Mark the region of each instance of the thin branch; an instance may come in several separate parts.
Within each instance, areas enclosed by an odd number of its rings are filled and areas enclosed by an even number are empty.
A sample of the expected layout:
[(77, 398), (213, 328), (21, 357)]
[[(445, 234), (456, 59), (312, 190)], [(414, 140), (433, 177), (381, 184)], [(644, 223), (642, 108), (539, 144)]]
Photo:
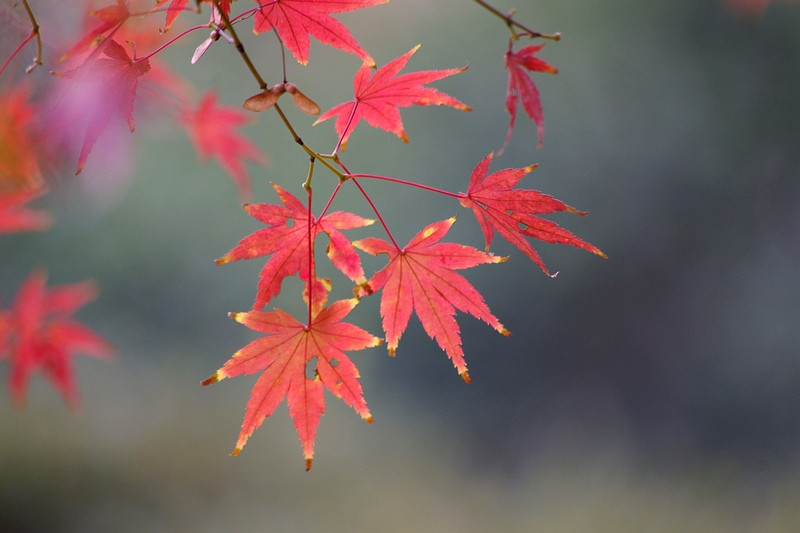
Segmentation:
[(42, 42), (40, 32), (40, 28), (36, 19), (31, 9), (28, 4), (27, 0), (23, 0), (23, 4), (31, 24), (31, 31), (25, 38), (16, 48), (7, 59), (0, 68), (0, 74), (1, 76), (11, 62), (31, 40), (36, 39), (37, 43), (37, 55), (32, 64), (26, 69), (26, 73), (31, 73), (37, 67), (43, 65), (42, 54)]
[(512, 34), (512, 38), (516, 40), (521, 36), (514, 31), (514, 27), (518, 28), (524, 32), (524, 35), (534, 38), (540, 38), (549, 39), (554, 41), (558, 41), (562, 38), (560, 33), (550, 34), (546, 34), (535, 31), (513, 19), (515, 13), (513, 10), (506, 14), (503, 13), (483, 0), (473, 0), (478, 4), (505, 22)]

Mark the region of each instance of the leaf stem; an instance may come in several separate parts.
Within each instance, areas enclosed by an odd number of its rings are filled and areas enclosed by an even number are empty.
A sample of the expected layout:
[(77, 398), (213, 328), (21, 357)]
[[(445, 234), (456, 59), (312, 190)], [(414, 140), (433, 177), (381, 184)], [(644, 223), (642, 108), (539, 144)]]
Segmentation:
[(205, 25), (201, 25), (195, 26), (185, 30), (165, 43), (160, 46), (156, 49), (145, 56), (139, 57), (135, 60), (140, 61), (146, 60), (154, 56), (162, 51), (183, 37), (192, 32), (203, 29), (206, 29), (210, 26), (207, 24)]
[(307, 276), (308, 274), (308, 298), (307, 307), (308, 311), (307, 316), (307, 328), (311, 327), (313, 317), (312, 314), (314, 298), (313, 292), (315, 281), (312, 277), (314, 269), (314, 262), (312, 236), (312, 224), (313, 220), (312, 207), (312, 199), (313, 195), (310, 183), (314, 165), (313, 157), (310, 162), (308, 176), (306, 181), (303, 186), (307, 192), (307, 243), (308, 265)]
[(370, 206), (393, 244), (399, 251), (403, 251), (396, 241), (382, 216), (370, 197), (356, 178), (356, 175), (349, 175), (350, 180), (354, 183)]
[(462, 193), (455, 193), (434, 187), (407, 180), (403, 179), (386, 176), (370, 174), (362, 174), (348, 174), (344, 176), (347, 178), (361, 178), (383, 180), (410, 186), (451, 197), (456, 198), (463, 198), (466, 196)]
[(335, 148), (332, 154), (334, 157), (337, 156), (339, 150), (346, 136), (351, 125), (357, 108), (359, 103), (358, 99), (354, 99), (354, 104), (349, 117)]

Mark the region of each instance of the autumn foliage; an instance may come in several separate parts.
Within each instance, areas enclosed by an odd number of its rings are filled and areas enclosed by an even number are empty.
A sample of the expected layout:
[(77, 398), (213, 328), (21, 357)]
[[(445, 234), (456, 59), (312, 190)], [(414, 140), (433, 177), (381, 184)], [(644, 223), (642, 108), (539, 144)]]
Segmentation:
[[(424, 49), (414, 42), (398, 44), (406, 53), (379, 65), (337, 15), (367, 8), (378, 9), (389, 0), (238, 0), (123, 0), (50, 4), (25, 0), (0, 7), (0, 13), (13, 20), (21, 36), (15, 48), (0, 51), (0, 196), (0, 233), (43, 231), (54, 221), (34, 203), (48, 191), (49, 179), (83, 172), (92, 161), (97, 144), (115, 124), (139, 132), (148, 124), (134, 118), (141, 107), (156, 108), (184, 131), (200, 159), (213, 159), (236, 186), (229, 203), (244, 200), (243, 210), (260, 226), (216, 260), (218, 265), (253, 259), (263, 264), (249, 309), (228, 316), (262, 336), (235, 352), (203, 385), (258, 372), (233, 454), (238, 455), (255, 430), (285, 399), (302, 446), (307, 469), (312, 465), (316, 432), (325, 409), (325, 390), (349, 405), (368, 423), (372, 419), (351, 353), (385, 343), (389, 356), (399, 355), (401, 339), (413, 314), (466, 382), (470, 381), (457, 312), (473, 315), (502, 335), (511, 335), (491, 311), (480, 291), (460, 271), (507, 261), (490, 251), (497, 233), (548, 274), (534, 243), (568, 244), (605, 258), (600, 250), (544, 216), (556, 213), (586, 214), (542, 192), (519, 186), (536, 165), (490, 171), (493, 147), (510, 145), (520, 106), (536, 127), (538, 141), (522, 140), (532, 148), (543, 143), (544, 111), (536, 83), (539, 74), (555, 74), (558, 70), (541, 58), (542, 40), (559, 41), (560, 35), (537, 32), (486, 2), (477, 0), (473, 4), (509, 30), (508, 48), (497, 52), (509, 75), (505, 97), (508, 125), (506, 139), (486, 139), (487, 150), (476, 157), (476, 168), (464, 181), (466, 192), (450, 191), (396, 177), (349, 169), (344, 148), (359, 144), (355, 131), (364, 124), (410, 141), (400, 111), (410, 107), (441, 106), (463, 112), (471, 107), (431, 85), (453, 75), (470, 84), (466, 66), (414, 71), (412, 57)], [(73, 405), (78, 399), (70, 359), (76, 354), (107, 357), (110, 344), (70, 316), (97, 295), (93, 282), (47, 288), (44, 270), (36, 268), (0, 313), (0, 357), (7, 363), (11, 396), (21, 404), (30, 375), (42, 372)], [(397, 243), (381, 205), (388, 203), (362, 186), (366, 181), (411, 187), (421, 194), (436, 194), (471, 211), (485, 239), (485, 251), (447, 240), (456, 218), (449, 213), (419, 222), (408, 244)], [(324, 112), (309, 95), (322, 89), (298, 86), (290, 80), (294, 67), (314, 64), (310, 46), (312, 39), (353, 56), (362, 62), (353, 77), (353, 95), (343, 95), (341, 103)], [(183, 46), (194, 68), (215, 69), (217, 65), (203, 57), (211, 47), (226, 47), (231, 61), (239, 62), (242, 82), (252, 84), (252, 96), (237, 103), (214, 87), (198, 88), (171, 69), (161, 56), (164, 50)], [(258, 113), (276, 113), (286, 133), (286, 146), (263, 146), (243, 134), (242, 126), (260, 121)], [(376, 335), (346, 320), (361, 299), (378, 298), (383, 331)], [(71, 41), (53, 49), (42, 37), (60, 10), (81, 21)], [(301, 282), (306, 314), (298, 318), (270, 305), (294, 277)], [(251, 40), (286, 51), (281, 68), (256, 65), (247, 51)], [(304, 167), (299, 176), (277, 176), (264, 169), (271, 158), (286, 157), (293, 151)], [(331, 133), (329, 146), (321, 150), (303, 141), (300, 128), (319, 124)], [(365, 200), (363, 214), (337, 210), (337, 199), (344, 188), (351, 188)], [(277, 197), (253, 201), (253, 170), (271, 182)], [(334, 285), (351, 288), (353, 297), (328, 302)], [(281, 106), (288, 101), (313, 120), (291, 119)], [(382, 265), (370, 273), (361, 262), (363, 257), (376, 256)], [(367, 229), (374, 235), (351, 241), (350, 231)], [(321, 179), (332, 193), (321, 197), (314, 194)], [(323, 268), (338, 276), (331, 280), (317, 274)], [(293, 192), (288, 187), (302, 178), (305, 182)], [(30, 66), (20, 58), (36, 54)], [(264, 79), (283, 79), (270, 86)]]

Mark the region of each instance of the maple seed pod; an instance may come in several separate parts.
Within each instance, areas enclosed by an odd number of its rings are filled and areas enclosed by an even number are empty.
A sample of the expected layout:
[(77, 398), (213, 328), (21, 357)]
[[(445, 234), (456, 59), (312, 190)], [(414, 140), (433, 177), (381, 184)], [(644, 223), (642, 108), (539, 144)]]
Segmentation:
[(298, 109), (311, 116), (317, 116), (322, 112), (318, 104), (317, 104), (298, 89), (297, 86), (291, 83), (287, 83), (285, 87), (287, 92), (291, 94), (295, 105)]
[(243, 107), (249, 111), (260, 112), (265, 111), (274, 106), (282, 94), (287, 91), (284, 84), (277, 84), (270, 88), (245, 100)]

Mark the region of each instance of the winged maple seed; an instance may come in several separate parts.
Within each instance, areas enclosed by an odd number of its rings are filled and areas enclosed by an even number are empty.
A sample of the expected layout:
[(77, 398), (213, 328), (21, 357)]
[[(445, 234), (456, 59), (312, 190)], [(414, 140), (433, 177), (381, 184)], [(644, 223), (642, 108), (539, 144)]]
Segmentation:
[(34, 271), (19, 289), (15, 300), (9, 310), (0, 310), (0, 358), (9, 357), (11, 366), (9, 377), (11, 397), (17, 404), (24, 404), (28, 380), (36, 372), (42, 372), (62, 394), (70, 405), (77, 405), (78, 396), (70, 358), (73, 353), (78, 352), (103, 358), (107, 357), (111, 351), (110, 345), (90, 329), (70, 318), (71, 314), (96, 297), (97, 289), (93, 282), (86, 282), (60, 286), (47, 290), (46, 285), (46, 274), (42, 271)]
[(507, 240), (522, 251), (546, 273), (548, 272), (539, 255), (525, 237), (530, 237), (551, 243), (572, 245), (606, 258), (605, 254), (596, 247), (580, 239), (551, 221), (535, 216), (542, 214), (564, 211), (583, 216), (588, 213), (578, 211), (557, 199), (534, 190), (513, 189), (523, 177), (535, 169), (536, 165), (521, 168), (501, 170), (486, 176), (493, 156), (490, 152), (473, 170), (467, 193), (461, 193), (460, 202), (463, 207), (471, 208), (484, 234), (487, 251), (492, 243), (495, 229)]
[(314, 116), (319, 115), (321, 111), (318, 105), (303, 93), (292, 83), (279, 83), (249, 98), (244, 102), (243, 107), (248, 110), (256, 112), (261, 112), (270, 109), (284, 93), (288, 92), (292, 97), (296, 107), (305, 113)]
[(415, 311), (426, 332), (446, 353), (465, 382), (470, 382), (461, 344), (460, 329), (454, 318), (457, 309), (468, 313), (486, 322), (503, 335), (511, 335), (490, 311), (480, 293), (462, 276), (452, 271), (473, 267), (481, 264), (502, 262), (507, 259), (460, 244), (440, 242), (455, 221), (455, 217), (429, 225), (418, 233), (402, 250), (393, 244), (377, 238), (367, 238), (352, 243), (358, 248), (372, 255), (386, 253), (390, 262), (366, 283), (358, 287), (357, 295), (362, 296), (383, 289), (380, 308), (389, 354), (394, 355), (412, 312)]
[(395, 134), (407, 143), (408, 137), (403, 127), (399, 108), (415, 105), (446, 105), (465, 111), (470, 111), (469, 107), (456, 99), (433, 88), (424, 87), (424, 85), (465, 71), (467, 67), (457, 69), (422, 71), (397, 75), (403, 69), (412, 55), (420, 48), (418, 44), (404, 55), (391, 61), (373, 73), (369, 65), (363, 64), (354, 78), (354, 99), (336, 106), (325, 112), (314, 124), (336, 117), (335, 126), (343, 150), (349, 137), (356, 128), (362, 118), (372, 126)]
[(347, 28), (330, 14), (356, 10), (388, 2), (390, 0), (344, 0), (330, 1), (308, 0), (275, 0), (269, 1), (255, 0), (259, 5), (255, 13), (254, 22), (254, 33), (259, 34), (275, 29), (281, 40), (301, 65), (308, 64), (310, 43), (309, 35), (313, 36), (322, 43), (354, 55), (374, 67), (374, 60), (358, 43)]
[[(378, 346), (383, 341), (355, 325), (341, 321), (358, 303), (357, 298), (341, 300), (321, 309), (306, 325), (280, 309), (268, 312), (254, 311), (230, 314), (231, 318), (253, 330), (266, 334), (238, 351), (215, 373), (201, 384), (208, 385), (226, 378), (262, 372), (251, 392), (241, 430), (232, 455), (238, 455), (252, 434), (285, 398), (303, 449), (307, 470), (311, 469), (314, 452), (314, 440), (321, 416), (325, 413), (324, 388), (351, 407), (369, 424), (373, 420), (363, 395), (358, 369), (345, 352)], [(314, 378), (306, 377), (307, 367), (313, 370)]]
[(358, 253), (341, 231), (370, 225), (375, 221), (341, 211), (329, 213), (318, 220), (309, 215), (307, 208), (292, 194), (273, 183), (283, 205), (263, 204), (246, 204), (242, 207), (249, 214), (267, 226), (242, 239), (237, 246), (215, 262), (220, 265), (234, 261), (272, 255), (260, 272), (257, 294), (253, 309), (262, 309), (279, 291), (284, 278), (298, 274), (307, 282), (309, 267), (309, 247), (308, 236), (310, 223), (312, 227), (311, 237), (312, 243), (320, 233), (326, 233), (330, 240), (326, 254), (335, 267), (356, 283), (364, 282), (364, 273)]
[(557, 68), (534, 56), (545, 46), (541, 45), (530, 45), (514, 53), (510, 47), (506, 54), (506, 66), (509, 71), (508, 87), (506, 101), (506, 107), (510, 117), (509, 126), (504, 144), (500, 151), (501, 154), (510, 141), (514, 128), (519, 100), (529, 118), (536, 124), (538, 136), (538, 144), (540, 148), (543, 142), (544, 126), (544, 117), (538, 89), (527, 71), (557, 74)]

